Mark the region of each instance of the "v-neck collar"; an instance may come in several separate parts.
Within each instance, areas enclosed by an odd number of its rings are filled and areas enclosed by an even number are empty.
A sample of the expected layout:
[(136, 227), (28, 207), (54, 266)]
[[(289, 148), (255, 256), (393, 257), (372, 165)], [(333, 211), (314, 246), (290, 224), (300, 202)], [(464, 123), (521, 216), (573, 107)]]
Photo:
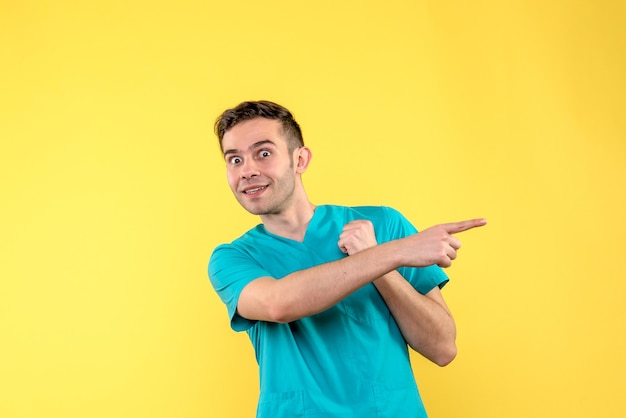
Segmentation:
[(324, 217), (326, 209), (325, 205), (320, 205), (315, 207), (313, 214), (306, 228), (304, 236), (302, 241), (295, 240), (290, 238), (281, 236), (273, 233), (267, 230), (263, 224), (259, 225), (260, 229), (267, 235), (280, 240), (293, 243), (300, 245), (305, 245), (311, 240), (311, 236), (319, 229), (320, 223)]

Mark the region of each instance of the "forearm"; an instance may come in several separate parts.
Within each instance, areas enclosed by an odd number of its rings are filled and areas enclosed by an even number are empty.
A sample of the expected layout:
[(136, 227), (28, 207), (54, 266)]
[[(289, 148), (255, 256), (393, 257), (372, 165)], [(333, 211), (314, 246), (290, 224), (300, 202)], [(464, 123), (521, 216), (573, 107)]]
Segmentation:
[(396, 271), (391, 271), (373, 282), (386, 303), (398, 325), (405, 339), (410, 347), (438, 365), (443, 366), (453, 360), (456, 354), (455, 340), (456, 336), (456, 329), (454, 321), (440, 293), (438, 288), (434, 289), (426, 296), (419, 293)]
[(292, 273), (278, 280), (267, 277), (258, 279), (247, 285), (241, 293), (238, 305), (238, 311), (241, 316), (250, 319), (286, 323), (321, 312), (331, 307), (358, 289), (402, 265), (402, 260), (397, 256), (399, 242), (392, 241), (368, 249), (349, 257)]

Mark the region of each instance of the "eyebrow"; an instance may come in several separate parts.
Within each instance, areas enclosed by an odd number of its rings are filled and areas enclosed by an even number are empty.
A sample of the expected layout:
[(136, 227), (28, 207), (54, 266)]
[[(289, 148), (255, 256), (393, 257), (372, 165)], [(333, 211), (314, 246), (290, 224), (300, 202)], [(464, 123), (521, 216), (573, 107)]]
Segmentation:
[[(255, 149), (268, 144), (274, 145), (276, 144), (272, 141), (268, 139), (264, 140), (262, 140), (254, 143), (248, 148), (251, 150)], [(240, 153), (242, 151), (235, 149), (229, 149), (224, 151), (224, 157), (228, 156), (227, 155)]]

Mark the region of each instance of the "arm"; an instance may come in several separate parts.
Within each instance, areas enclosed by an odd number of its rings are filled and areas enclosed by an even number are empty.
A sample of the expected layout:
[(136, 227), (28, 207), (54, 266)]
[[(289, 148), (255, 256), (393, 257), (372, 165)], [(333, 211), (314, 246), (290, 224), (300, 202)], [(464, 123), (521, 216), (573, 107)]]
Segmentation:
[[(359, 288), (402, 266), (426, 266), (434, 264), (449, 265), (455, 251), (449, 243), (457, 240), (448, 234), (428, 234), (424, 232), (366, 248), (346, 258), (292, 273), (279, 280), (269, 277), (263, 277), (256, 279), (245, 286), (239, 297), (237, 308), (238, 314), (247, 319), (286, 323), (326, 310)], [(477, 226), (475, 220), (438, 226), (442, 231), (448, 229), (458, 232)]]
[(238, 314), (247, 319), (286, 323), (323, 311), (331, 307), (364, 285), (397, 268), (403, 264), (398, 248), (403, 244), (398, 241), (392, 241), (365, 250), (354, 256), (323, 264), (307, 269), (294, 272), (279, 280), (269, 277), (261, 277), (251, 282), (243, 288), (239, 297), (237, 308)]
[(437, 286), (425, 295), (420, 294), (398, 272), (394, 271), (383, 276), (375, 281), (374, 284), (383, 298), (409, 346), (413, 349), (440, 366), (444, 366), (450, 363), (456, 355), (456, 329), (454, 320)]
[[(402, 277), (396, 270), (382, 276), (373, 282), (386, 303), (407, 342), (410, 347), (438, 365), (444, 366), (451, 362), (456, 355), (456, 327), (451, 314), (438, 288), (434, 288), (428, 294), (423, 295), (416, 291), (409, 282)], [(345, 225), (339, 244), (343, 251), (352, 256), (367, 248), (376, 245), (376, 239), (371, 221), (355, 221)], [(452, 260), (456, 258), (456, 252), (460, 247), (460, 242), (451, 235), (448, 239), (449, 247), (445, 249), (447, 257), (442, 257), (439, 263), (433, 263), (445, 267), (449, 266)], [(442, 230), (446, 230), (442, 236), (458, 231), (450, 224), (446, 226), (437, 226), (418, 234), (429, 240), (430, 236), (441, 236)], [(475, 226), (485, 225), (485, 220), (474, 220)]]

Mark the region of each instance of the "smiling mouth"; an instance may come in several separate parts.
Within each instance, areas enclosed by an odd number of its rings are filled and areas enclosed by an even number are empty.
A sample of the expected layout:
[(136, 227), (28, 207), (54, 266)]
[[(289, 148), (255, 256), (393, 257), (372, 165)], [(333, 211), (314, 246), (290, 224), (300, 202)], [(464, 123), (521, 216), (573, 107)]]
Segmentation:
[(260, 186), (258, 187), (257, 187), (249, 189), (243, 191), (243, 193), (249, 195), (253, 195), (262, 191), (266, 189), (268, 187), (266, 186)]

